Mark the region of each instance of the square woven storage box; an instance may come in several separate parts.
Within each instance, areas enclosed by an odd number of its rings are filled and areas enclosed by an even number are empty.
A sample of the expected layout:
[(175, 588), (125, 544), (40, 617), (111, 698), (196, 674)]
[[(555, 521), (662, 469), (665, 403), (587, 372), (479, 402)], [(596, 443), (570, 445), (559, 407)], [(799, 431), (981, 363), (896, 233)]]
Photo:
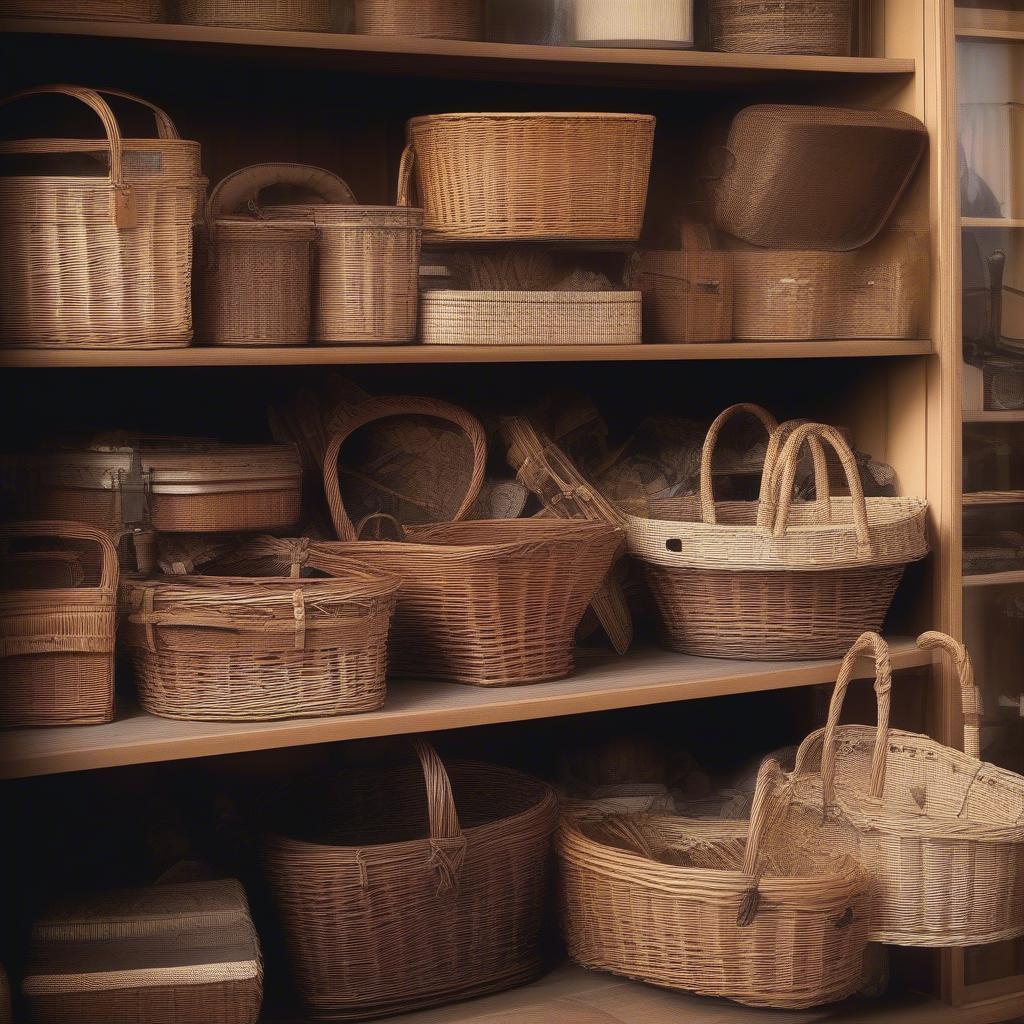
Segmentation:
[(642, 291), (644, 322), (649, 340), (660, 343), (682, 344), (730, 341), (733, 337), (734, 272), (731, 252), (695, 251), (650, 250), (639, 254), (630, 282)]
[(259, 944), (242, 887), (234, 879), (92, 894), (57, 905), (33, 925), (30, 953), (22, 988), (34, 1022), (48, 1024), (256, 1024), (262, 1001), (262, 968)]

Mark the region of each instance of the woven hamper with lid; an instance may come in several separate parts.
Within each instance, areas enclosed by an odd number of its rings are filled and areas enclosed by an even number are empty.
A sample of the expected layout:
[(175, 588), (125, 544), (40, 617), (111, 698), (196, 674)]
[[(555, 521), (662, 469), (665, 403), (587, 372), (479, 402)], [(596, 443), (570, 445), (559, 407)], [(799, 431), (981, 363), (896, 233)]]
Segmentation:
[(159, 0), (0, 0), (0, 17), (49, 18), (65, 20), (147, 22), (160, 21), (163, 15), (163, 3)]
[(266, 30), (301, 31), (328, 31), (332, 26), (330, 0), (177, 0), (177, 12), (181, 23)]
[(483, 38), (483, 0), (355, 0), (355, 17), (356, 31), (361, 34), (474, 40)]
[(557, 802), (549, 785), (510, 769), (469, 762), (442, 763), (429, 743), (414, 741), (420, 767), (353, 772), (295, 794), (289, 825), (267, 839), (266, 870), (281, 916), (298, 989), (317, 1019), (364, 1020), (478, 996), (526, 983), (542, 971), (539, 943), (549, 879), (551, 837), (557, 820)]
[(855, 0), (709, 0), (709, 11), (711, 48), (718, 51), (836, 56), (850, 56), (852, 48)]

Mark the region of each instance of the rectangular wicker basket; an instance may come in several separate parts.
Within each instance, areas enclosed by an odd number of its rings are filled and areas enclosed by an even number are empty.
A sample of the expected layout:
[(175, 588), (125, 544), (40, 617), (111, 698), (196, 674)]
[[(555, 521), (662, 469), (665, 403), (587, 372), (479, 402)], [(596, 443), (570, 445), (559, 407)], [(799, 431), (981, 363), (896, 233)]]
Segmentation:
[(733, 337), (734, 269), (730, 253), (718, 251), (685, 251), (652, 250), (641, 253), (631, 281), (642, 291), (645, 329), (651, 342), (682, 344), (730, 341)]

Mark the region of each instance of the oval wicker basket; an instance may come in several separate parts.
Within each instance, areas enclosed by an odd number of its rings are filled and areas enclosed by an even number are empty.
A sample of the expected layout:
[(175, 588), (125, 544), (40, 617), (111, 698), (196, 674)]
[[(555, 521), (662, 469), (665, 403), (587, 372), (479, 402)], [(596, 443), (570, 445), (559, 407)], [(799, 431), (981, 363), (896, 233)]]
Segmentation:
[(330, 0), (177, 0), (177, 9), (180, 22), (187, 24), (268, 30), (293, 31), (330, 31), (332, 24)]
[[(462, 113), (416, 117), (407, 124), (408, 154), (414, 154), (418, 191), (424, 211), (424, 236), (433, 241), (512, 240), (516, 239), (636, 241), (642, 228), (656, 119), (648, 115), (609, 113)], [(409, 175), (400, 176), (400, 196), (408, 197)]]
[(860, 988), (868, 920), (870, 878), (853, 859), (832, 857), (820, 841), (820, 816), (796, 803), (776, 761), (766, 760), (759, 771), (749, 830), (738, 823), (655, 816), (562, 819), (556, 844), (561, 868), (561, 910), (569, 954), (582, 965), (657, 984), (764, 1007), (801, 1008), (843, 999)]
[(694, 44), (694, 0), (630, 0), (629, 4), (617, 0), (569, 0), (567, 15), (569, 28), (567, 41), (579, 45), (623, 47), (692, 48)]
[(854, 24), (854, 0), (709, 0), (709, 10), (711, 48), (718, 51), (835, 56), (849, 56), (852, 51)]
[(539, 942), (549, 879), (551, 837), (557, 820), (556, 796), (547, 784), (506, 768), (461, 761), (444, 766), (429, 743), (414, 741), (421, 768), (353, 773), (296, 794), (295, 825), (267, 840), (267, 873), (281, 915), (299, 992), (318, 1018), (363, 1020), (477, 996), (526, 983), (542, 970)]
[(123, 583), (123, 642), (131, 650), (140, 701), (145, 710), (163, 717), (191, 720), (248, 721), (341, 715), (379, 709), (384, 703), (388, 632), (399, 579), (356, 562), (337, 560), (330, 578), (176, 577)]
[[(860, 637), (846, 655), (833, 694), (826, 728), (808, 736), (797, 753), (797, 775), (811, 779), (808, 793), (826, 813), (830, 843), (857, 856), (874, 879), (870, 939), (888, 944), (932, 947), (973, 946), (1009, 940), (1024, 935), (1024, 777), (980, 760), (979, 733), (981, 701), (966, 648), (948, 636), (932, 632), (918, 638), (921, 648), (943, 650), (952, 660), (959, 677), (964, 715), (964, 753), (924, 736), (889, 728), (891, 673), (888, 645), (871, 632)], [(838, 725), (853, 667), (860, 656), (875, 658), (878, 726)]]
[[(121, 92), (58, 85), (30, 88), (0, 101), (2, 105), (42, 95), (65, 95), (87, 105), (103, 123), (104, 139), (41, 138), (0, 143), (0, 154), (43, 155), (62, 161), (81, 154), (99, 155), (109, 163), (106, 174), (95, 177), (53, 174), (0, 177), (0, 222), (4, 223), (5, 271), (0, 280), (0, 344), (17, 347), (144, 348), (187, 346), (192, 338), (191, 289), (192, 224), (205, 183), (199, 172), (199, 144), (180, 140), (168, 115), (145, 101)], [(118, 96), (151, 108), (156, 122), (158, 139), (124, 139), (104, 96)]]
[(356, 31), (361, 34), (476, 40), (483, 38), (483, 0), (355, 0), (355, 17)]
[[(926, 501), (912, 498), (864, 498), (855, 457), (837, 430), (822, 424), (804, 424), (788, 433), (757, 406), (734, 406), (722, 413), (709, 430), (702, 454), (700, 495), (651, 502), (648, 516), (627, 516), (628, 550), (643, 562), (649, 586), (660, 609), (666, 643), (674, 650), (706, 656), (778, 660), (841, 657), (862, 631), (880, 628), (907, 563), (926, 555)], [(720, 429), (739, 411), (755, 413), (772, 433), (762, 478), (761, 495), (758, 502), (714, 502), (711, 464)], [(792, 496), (799, 455), (804, 445), (810, 444), (815, 464), (816, 500), (793, 505)], [(850, 496), (830, 496), (822, 441), (837, 452), (845, 473)]]
[(135, 22), (159, 22), (163, 16), (163, 3), (159, 0), (0, 0), (0, 16), (29, 18), (112, 22), (116, 21)]
[(691, 252), (662, 250), (650, 250), (640, 254), (629, 282), (642, 292), (644, 323), (650, 342), (682, 344), (731, 341), (733, 337), (733, 259), (731, 253), (712, 251)]
[[(100, 551), (100, 565), (96, 580), (77, 585), (77, 572), (72, 568), (71, 586), (54, 587), (54, 566), (35, 557), (18, 570), (31, 586), (0, 592), (0, 726), (96, 725), (112, 720), (114, 703), (114, 650), (116, 606), (119, 570), (116, 549), (105, 531), (80, 523), (53, 521), (36, 521), (0, 526), (0, 542), (7, 544), (16, 539), (60, 539)], [(81, 572), (87, 555), (84, 551), (77, 570)]]

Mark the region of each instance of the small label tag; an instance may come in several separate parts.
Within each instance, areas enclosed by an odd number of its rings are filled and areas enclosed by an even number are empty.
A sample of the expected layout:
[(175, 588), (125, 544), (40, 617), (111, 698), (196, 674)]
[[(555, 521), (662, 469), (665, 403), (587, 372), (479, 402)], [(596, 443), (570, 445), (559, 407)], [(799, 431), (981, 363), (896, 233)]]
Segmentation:
[(128, 230), (137, 227), (137, 220), (136, 211), (131, 190), (127, 188), (122, 188), (114, 190), (113, 199), (113, 218), (115, 226), (120, 230)]

